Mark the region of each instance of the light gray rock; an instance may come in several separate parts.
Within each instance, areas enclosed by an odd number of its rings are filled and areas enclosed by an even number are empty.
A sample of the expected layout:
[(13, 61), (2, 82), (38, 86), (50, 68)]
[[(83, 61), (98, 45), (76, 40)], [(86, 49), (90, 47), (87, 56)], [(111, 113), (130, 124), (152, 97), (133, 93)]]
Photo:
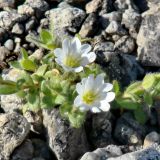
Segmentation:
[(115, 128), (114, 135), (114, 136), (117, 140), (118, 141), (122, 144), (127, 145), (138, 144), (142, 144), (142, 139), (145, 135), (146, 134), (146, 130), (145, 126), (141, 125), (136, 121), (131, 113), (126, 113), (119, 119), (118, 120)]
[(105, 32), (110, 35), (115, 35), (113, 34), (120, 35), (127, 35), (127, 31), (121, 26), (121, 24), (115, 21), (114, 21), (110, 22), (110, 23), (106, 29)]
[(160, 65), (160, 43), (159, 39), (160, 35), (159, 27), (160, 21), (160, 6), (156, 6), (158, 7), (154, 7), (144, 13), (142, 16), (143, 17), (141, 25), (140, 30), (137, 37), (138, 51), (138, 59), (143, 65), (150, 66), (154, 66), (159, 67)]
[(92, 152), (88, 152), (84, 154), (80, 160), (108, 160), (109, 157), (116, 157), (122, 155), (122, 153), (121, 149), (117, 146), (113, 145), (110, 145), (104, 148), (99, 148)]
[(14, 48), (14, 43), (12, 39), (8, 39), (4, 44), (4, 45), (8, 50), (12, 51)]
[(143, 147), (144, 148), (150, 147), (156, 144), (159, 144), (160, 142), (160, 135), (156, 132), (154, 131), (150, 133), (145, 137)]
[(62, 40), (67, 33), (68, 32), (76, 33), (84, 20), (86, 16), (85, 12), (83, 10), (73, 7), (70, 7), (66, 8), (59, 8), (53, 9), (47, 12), (46, 11), (46, 16), (50, 18), (53, 22), (54, 26), (54, 31)]
[(17, 23), (13, 26), (12, 31), (12, 33), (20, 35), (23, 34), (24, 30), (24, 28), (22, 24)]
[(135, 5), (133, 0), (116, 0), (114, 3), (115, 8), (118, 10), (122, 10), (123, 11), (127, 9), (133, 9), (138, 10), (137, 6)]
[(153, 147), (146, 149), (141, 150), (134, 152), (130, 152), (132, 153), (125, 154), (116, 158), (108, 158), (108, 160), (159, 160), (160, 158), (160, 146), (153, 146)]
[(130, 54), (134, 51), (135, 47), (135, 40), (132, 38), (128, 36), (124, 36), (122, 37), (116, 42), (115, 43), (114, 47), (116, 51), (120, 52), (121, 53), (125, 53)]
[(77, 128), (79, 129), (73, 128), (72, 128), (66, 120), (62, 119), (62, 118), (58, 110), (56, 109), (48, 110), (50, 109), (46, 110), (43, 110), (43, 123), (46, 130), (46, 134), (48, 142), (49, 145), (51, 149), (55, 154), (58, 160), (73, 160), (77, 159), (81, 156), (86, 152), (88, 151), (88, 141), (87, 143), (85, 132), (83, 128)]
[(9, 7), (14, 7), (15, 3), (15, 0), (0, 0), (0, 8)]
[(101, 19), (100, 20), (103, 28), (106, 29), (108, 26), (112, 21), (116, 21), (117, 23), (121, 23), (122, 17), (122, 13), (118, 11), (113, 11), (113, 12), (101, 15)]
[(15, 148), (19, 146), (24, 140), (28, 134), (30, 130), (30, 126), (26, 119), (22, 116), (16, 113), (12, 113), (10, 114), (0, 114), (0, 143), (0, 159), (10, 160), (9, 159), (10, 155), (11, 155)]
[(97, 31), (99, 27), (99, 24), (97, 20), (98, 17), (97, 16), (95, 13), (93, 13), (89, 14), (89, 15), (86, 19), (82, 25), (81, 30), (80, 29), (79, 34), (82, 36), (80, 37), (86, 38), (84, 37), (89, 37), (94, 36), (94, 35)]
[(31, 16), (35, 15), (34, 14), (34, 10), (31, 6), (24, 4), (19, 6), (18, 7), (18, 13), (21, 14), (25, 14)]
[(4, 61), (6, 57), (10, 54), (10, 52), (6, 47), (2, 46), (1, 48), (0, 46), (0, 62)]
[(135, 10), (131, 9), (127, 9), (123, 14), (122, 19), (122, 23), (128, 30), (129, 28), (130, 35), (136, 39), (138, 32), (138, 30), (140, 26), (141, 19), (141, 15)]
[(27, 18), (27, 16), (25, 15), (21, 15), (15, 12), (7, 11), (1, 11), (0, 14), (0, 27), (4, 28), (5, 29), (9, 29), (17, 22), (21, 22), (26, 20)]
[[(18, 109), (21, 109), (23, 104), (23, 100), (19, 98), (14, 94), (10, 94), (12, 95), (2, 95), (0, 96), (1, 102), (1, 109), (2, 107), (4, 111), (7, 112), (12, 113), (13, 111), (17, 111), (16, 112), (20, 110)], [(11, 69), (5, 72), (3, 72), (2, 77), (7, 80), (10, 80), (15, 81), (19, 75), (19, 72), (15, 69)]]

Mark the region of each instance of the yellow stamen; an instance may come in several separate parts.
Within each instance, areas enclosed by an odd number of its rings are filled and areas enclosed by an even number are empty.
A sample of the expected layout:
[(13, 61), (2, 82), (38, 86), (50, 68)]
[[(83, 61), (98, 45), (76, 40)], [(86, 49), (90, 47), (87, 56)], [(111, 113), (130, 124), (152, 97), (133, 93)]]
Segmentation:
[(87, 91), (83, 96), (83, 100), (85, 103), (90, 105), (91, 104), (96, 100), (97, 96), (93, 91)]
[(67, 66), (75, 68), (75, 67), (79, 67), (80, 65), (80, 59), (79, 59), (76, 57), (69, 55), (71, 56), (67, 56), (64, 61), (64, 64)]

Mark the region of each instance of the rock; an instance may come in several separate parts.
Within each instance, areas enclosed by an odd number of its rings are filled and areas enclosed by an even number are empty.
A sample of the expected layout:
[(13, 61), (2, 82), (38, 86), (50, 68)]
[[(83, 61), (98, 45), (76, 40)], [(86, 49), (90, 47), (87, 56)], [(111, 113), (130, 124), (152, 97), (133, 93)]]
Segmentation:
[(4, 61), (6, 57), (10, 54), (10, 52), (6, 47), (2, 46), (1, 48), (0, 46), (0, 62)]
[[(140, 78), (144, 76), (144, 69), (140, 66), (136, 60), (136, 57), (131, 55), (123, 54), (116, 54), (116, 51), (113, 55), (115, 56), (111, 56), (110, 63), (107, 65), (106, 70), (107, 73), (111, 80), (115, 80), (115, 79), (119, 81), (120, 82), (122, 86), (126, 86), (130, 84), (131, 82), (135, 81)], [(105, 67), (105, 60), (104, 62), (103, 61)]]
[[(10, 94), (12, 95), (2, 95), (0, 96), (1, 102), (1, 109), (2, 107), (4, 111), (7, 112), (12, 113), (13, 111), (18, 112), (21, 108), (23, 104), (23, 103), (22, 99), (18, 98), (15, 94)], [(15, 81), (19, 75), (19, 72), (15, 69), (12, 69), (8, 70), (9, 71), (3, 73), (2, 76), (3, 78), (7, 80), (11, 80)]]
[(68, 8), (73, 7), (65, 1), (62, 1), (62, 2), (58, 4), (58, 8)]
[(104, 148), (99, 148), (92, 152), (88, 152), (84, 154), (82, 158), (79, 160), (108, 160), (109, 157), (114, 157), (122, 155), (122, 153), (121, 149), (117, 146), (113, 145), (110, 145)]
[(24, 30), (24, 28), (22, 24), (17, 23), (13, 26), (12, 30), (12, 34), (13, 33), (20, 35), (23, 34)]
[(14, 7), (15, 3), (15, 0), (0, 0), (0, 8), (9, 7)]
[(22, 116), (16, 113), (13, 113), (9, 114), (1, 114), (0, 117), (0, 152), (0, 159), (10, 160), (9, 159), (10, 155), (11, 155), (15, 148), (19, 146), (24, 140), (28, 134), (30, 129), (30, 126), (26, 119)]
[(48, 147), (45, 142), (39, 139), (27, 139), (27, 140), (14, 150), (14, 151), (11, 157), (11, 160), (30, 160), (37, 159), (42, 160), (40, 159), (45, 160), (56, 160), (52, 158), (54, 158), (51, 154), (51, 152), (50, 152)]
[(54, 27), (54, 31), (62, 40), (65, 35), (66, 37), (66, 32), (72, 33), (76, 33), (84, 20), (86, 16), (85, 12), (83, 10), (73, 7), (69, 7), (67, 8), (59, 8), (53, 9), (46, 13), (47, 18), (48, 17), (50, 17), (51, 20), (53, 20)]
[(127, 31), (123, 28), (122, 28), (121, 24), (115, 21), (114, 21), (110, 22), (110, 23), (106, 29), (105, 32), (108, 34), (115, 35), (113, 34), (120, 35), (126, 35), (127, 33)]
[(143, 148), (147, 148), (152, 146), (156, 144), (159, 144), (160, 142), (160, 135), (156, 132), (152, 132), (150, 133), (145, 137), (144, 141)]
[[(142, 15), (143, 18), (142, 21), (141, 25), (140, 30), (137, 37), (138, 53), (138, 59), (143, 65), (148, 66), (154, 66), (159, 67), (160, 65), (160, 43), (159, 39), (160, 35), (159, 29), (160, 19), (160, 11), (159, 13), (160, 7), (153, 7)], [(154, 24), (155, 25), (150, 25), (150, 24)]]
[(122, 13), (117, 11), (113, 11), (113, 12), (101, 15), (101, 19), (100, 20), (103, 28), (106, 29), (108, 26), (112, 21), (116, 21), (117, 23), (121, 23), (122, 17)]
[(118, 119), (115, 129), (114, 133), (114, 137), (122, 144), (126, 145), (130, 145), (134, 144), (134, 145), (138, 144), (142, 144), (142, 139), (145, 135), (146, 134), (146, 130), (145, 126), (141, 125), (136, 121), (131, 113), (124, 113), (120, 119)]
[(88, 3), (86, 2), (90, 0), (65, 0), (65, 2), (66, 2), (73, 5), (82, 5), (83, 4), (84, 5), (86, 3)]
[(14, 43), (12, 39), (8, 39), (4, 44), (4, 45), (8, 50), (12, 51), (14, 48)]
[(4, 41), (6, 38), (6, 34), (7, 36), (6, 30), (0, 27), (0, 43)]
[(22, 15), (15, 13), (17, 12), (5, 11), (1, 11), (0, 14), (0, 27), (1, 27), (8, 30), (9, 29), (17, 22), (21, 22), (26, 20), (27, 18), (27, 16), (26, 15)]
[(18, 7), (18, 12), (19, 14), (23, 14), (31, 16), (35, 15), (34, 14), (34, 10), (31, 6), (24, 4), (19, 6)]
[(20, 146), (15, 149), (11, 157), (11, 160), (28, 160), (33, 158), (34, 148), (31, 140), (28, 139), (24, 141)]
[(49, 4), (44, 0), (35, 0), (37, 1), (33, 0), (26, 0), (25, 3), (26, 4), (33, 8), (34, 9), (36, 9), (42, 12), (44, 12), (48, 10), (49, 8)]
[[(128, 30), (129, 28), (130, 35), (134, 35), (131, 37), (134, 37), (136, 39), (138, 32), (138, 30), (140, 26), (141, 19), (141, 15), (136, 11), (132, 9), (127, 9), (123, 14), (122, 19), (122, 23)], [(133, 33), (135, 34), (132, 34)]]
[(114, 45), (115, 50), (116, 50), (121, 53), (125, 53), (129, 54), (133, 52), (135, 48), (135, 43), (134, 39), (128, 36), (124, 36), (122, 37), (116, 42), (115, 43), (115, 47)]
[(86, 4), (86, 12), (89, 13), (100, 12), (100, 15), (111, 12), (113, 8), (112, 9), (112, 5), (113, 1), (111, 0), (94, 0), (90, 1), (90, 2)]
[(35, 113), (31, 111), (26, 111), (24, 114), (24, 116), (30, 124), (31, 126), (31, 130), (36, 133), (38, 134), (42, 134), (44, 132), (43, 128), (44, 130), (43, 126), (42, 113), (41, 112), (37, 112)]
[(98, 21), (97, 20), (98, 17), (97, 16), (95, 13), (93, 13), (89, 14), (89, 15), (86, 19), (82, 25), (81, 30), (80, 29), (79, 33), (81, 36), (81, 37), (85, 38), (86, 37), (90, 37), (94, 36), (94, 35), (97, 31), (99, 27), (98, 25), (99, 25)]
[(87, 127), (88, 131), (87, 129), (87, 134), (89, 134), (88, 137), (89, 137), (89, 141), (92, 147), (97, 148), (105, 147), (113, 142), (112, 137), (112, 125), (110, 120), (111, 118), (111, 114), (109, 113), (100, 113), (102, 114), (97, 114), (92, 116), (92, 121), (91, 125)]
[(149, 9), (148, 6), (148, 2), (147, 1), (149, 0), (144, 0), (138, 1), (140, 0), (134, 0), (134, 1), (136, 5), (139, 9), (141, 13), (144, 12)]
[(133, 0), (116, 0), (114, 3), (114, 7), (118, 10), (122, 10), (123, 11), (127, 9), (133, 9), (138, 10), (137, 6), (135, 5)]
[(110, 42), (99, 42), (101, 43), (97, 43), (94, 48), (94, 51), (97, 55), (97, 61), (100, 62), (102, 61), (102, 59), (106, 61), (104, 62), (108, 62), (110, 61), (112, 56), (115, 55), (114, 48), (114, 43)]
[(77, 128), (72, 128), (66, 120), (62, 119), (62, 118), (58, 110), (56, 109), (48, 110), (50, 109), (46, 110), (43, 110), (43, 123), (46, 130), (46, 134), (48, 141), (48, 143), (51, 149), (55, 154), (58, 160), (73, 160), (77, 159), (81, 156), (86, 152), (88, 151), (88, 141), (87, 143), (85, 132), (83, 128), (75, 129)]
[(44, 55), (43, 49), (39, 49), (35, 50), (35, 52), (29, 57), (32, 58), (33, 58), (37, 60), (38, 61), (40, 61)]
[(25, 25), (25, 31), (28, 32), (34, 28), (36, 26), (37, 22), (36, 18), (33, 17), (33, 18), (28, 21)]
[(123, 155), (116, 158), (109, 158), (106, 160), (156, 160), (160, 159), (160, 146), (154, 146), (151, 148), (145, 149), (134, 152), (133, 152), (126, 154)]

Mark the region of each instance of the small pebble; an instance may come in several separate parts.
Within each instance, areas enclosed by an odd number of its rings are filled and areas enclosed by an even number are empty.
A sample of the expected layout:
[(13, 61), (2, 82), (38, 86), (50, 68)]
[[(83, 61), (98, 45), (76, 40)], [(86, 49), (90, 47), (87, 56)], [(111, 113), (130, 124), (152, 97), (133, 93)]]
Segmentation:
[(17, 23), (13, 26), (12, 30), (12, 34), (13, 33), (20, 35), (23, 34), (24, 30), (24, 28), (22, 24)]
[(14, 43), (12, 39), (8, 39), (4, 44), (4, 45), (8, 50), (12, 51), (14, 48)]

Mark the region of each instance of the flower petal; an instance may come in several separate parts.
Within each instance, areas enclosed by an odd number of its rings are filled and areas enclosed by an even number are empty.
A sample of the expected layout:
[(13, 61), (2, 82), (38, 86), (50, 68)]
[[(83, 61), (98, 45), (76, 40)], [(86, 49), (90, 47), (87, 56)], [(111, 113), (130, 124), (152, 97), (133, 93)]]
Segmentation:
[(91, 76), (90, 74), (85, 83), (85, 89), (84, 87), (85, 91), (89, 91), (93, 90), (94, 86), (94, 75), (92, 74)]
[(79, 96), (77, 96), (74, 101), (74, 105), (77, 107), (79, 107), (82, 103), (81, 97)]
[(56, 48), (54, 51), (54, 55), (57, 57), (61, 56), (63, 54), (63, 50), (60, 48)]
[(102, 86), (104, 86), (103, 92), (107, 92), (113, 89), (113, 85), (110, 83), (106, 83)]
[(83, 90), (83, 85), (81, 83), (77, 83), (76, 88), (76, 92), (77, 90), (78, 94), (82, 94), (84, 89)]
[(100, 113), (102, 111), (100, 109), (96, 107), (92, 107), (91, 110), (93, 113)]
[(81, 47), (81, 50), (82, 54), (88, 54), (86, 53), (90, 52), (91, 48), (91, 45), (87, 44), (83, 44)]
[(83, 69), (83, 67), (81, 66), (76, 68), (73, 70), (77, 73), (82, 71)]
[(99, 103), (101, 104), (99, 108), (103, 111), (105, 112), (109, 111), (110, 107), (110, 104), (106, 101), (104, 100)]
[(96, 54), (93, 52), (91, 52), (87, 54), (83, 54), (81, 65), (84, 66), (85, 66), (90, 63), (94, 62), (96, 58)]
[(82, 106), (79, 108), (81, 111), (88, 111), (90, 109), (88, 107)]
[(71, 39), (67, 38), (63, 40), (62, 45), (62, 46), (64, 53), (68, 53), (69, 52), (70, 44), (70, 40)]
[(75, 37), (74, 38), (71, 43), (71, 52), (76, 54), (79, 53), (81, 46), (81, 40), (80, 42), (79, 38)]
[(109, 102), (113, 101), (115, 97), (115, 93), (113, 92), (108, 92), (106, 95), (105, 101)]

